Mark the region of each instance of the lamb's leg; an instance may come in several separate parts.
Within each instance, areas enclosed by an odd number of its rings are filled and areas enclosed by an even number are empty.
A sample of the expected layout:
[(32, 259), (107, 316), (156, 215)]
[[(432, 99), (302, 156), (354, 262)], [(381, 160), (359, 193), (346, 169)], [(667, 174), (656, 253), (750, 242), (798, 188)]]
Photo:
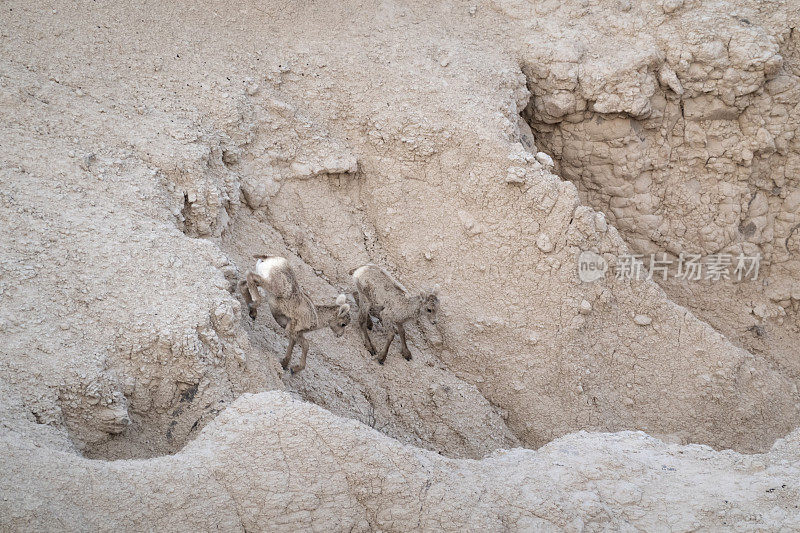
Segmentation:
[(401, 348), (401, 352), (403, 356), (406, 360), (412, 360), (412, 355), (407, 345), (406, 340), (406, 336), (403, 324), (397, 324), (397, 329), (401, 342), (402, 346)]
[[(248, 280), (239, 280), (238, 287), (243, 297), (248, 309), (248, 312), (251, 318), (255, 319), (256, 311), (258, 305), (254, 301), (250, 287), (249, 279)], [(250, 272), (248, 272), (247, 275), (249, 277)], [(255, 294), (258, 294), (257, 290)]]
[(249, 315), (254, 321), (257, 316), (257, 309), (260, 304), (262, 299), (258, 287), (262, 280), (261, 276), (249, 270), (246, 275), (246, 279), (247, 291), (242, 291), (249, 293), (249, 297), (245, 294), (245, 301), (247, 302)]
[(396, 331), (395, 327), (393, 327), (390, 332), (385, 345), (381, 352), (378, 361), (379, 364), (383, 364), (387, 356), (388, 352), (390, 346), (393, 341)]
[[(358, 291), (354, 291), (352, 294), (357, 307), (359, 310), (359, 320), (363, 319), (361, 316), (362, 308), (361, 299)], [(369, 331), (373, 330), (372, 321), (369, 314), (369, 301), (365, 298), (366, 314), (367, 312), (366, 321), (366, 326)]]
[(290, 338), (287, 350), (285, 355), (281, 362), (281, 365), (284, 370), (287, 369), (292, 356), (292, 352), (295, 344), (295, 338), (293, 334)]
[(250, 293), (250, 291), (246, 280), (240, 280), (237, 286), (243, 297), (249, 312), (253, 299)]
[(309, 347), (308, 342), (304, 337), (302, 333), (298, 333), (298, 339), (302, 349), (302, 353), (300, 362), (292, 366), (291, 371), (293, 374), (298, 373), (304, 369), (306, 365), (306, 359)]
[(359, 307), (358, 322), (359, 320), (359, 327), (363, 337), (365, 345), (371, 355), (376, 355), (376, 350), (369, 336), (368, 329), (367, 325), (370, 321), (368, 310)]

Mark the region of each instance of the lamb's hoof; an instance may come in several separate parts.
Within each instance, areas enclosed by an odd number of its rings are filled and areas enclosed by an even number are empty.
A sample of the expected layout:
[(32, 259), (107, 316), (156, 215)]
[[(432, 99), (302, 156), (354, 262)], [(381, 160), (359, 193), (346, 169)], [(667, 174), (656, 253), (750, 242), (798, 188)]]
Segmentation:
[(290, 370), (290, 374), (293, 375), (302, 371), (303, 369), (304, 371), (304, 366), (297, 365), (293, 365)]
[(366, 326), (369, 331), (372, 331), (373, 329), (373, 325), (371, 321)]
[(249, 311), (249, 315), (252, 320), (255, 320), (257, 317), (257, 310), (254, 308), (250, 308)]
[(409, 361), (412, 360), (412, 355), (410, 351), (406, 352), (403, 352), (402, 354), (405, 359), (405, 360)]
[(281, 361), (281, 365), (284, 371), (288, 369), (289, 362), (287, 361)]

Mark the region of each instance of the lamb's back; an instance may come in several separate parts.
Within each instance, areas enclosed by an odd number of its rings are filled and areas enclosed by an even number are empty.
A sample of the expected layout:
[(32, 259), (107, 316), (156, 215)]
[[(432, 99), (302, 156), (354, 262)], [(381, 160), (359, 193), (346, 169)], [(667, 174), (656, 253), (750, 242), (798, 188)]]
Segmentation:
[(257, 260), (256, 266), (256, 273), (262, 277), (266, 282), (265, 290), (269, 293), (269, 296), (277, 299), (286, 298), (292, 298), (293, 294), (299, 289), (296, 278), (292, 269), (287, 260), (282, 257), (274, 256)]
[(386, 270), (376, 265), (369, 264), (356, 269), (352, 274), (359, 292), (363, 294), (367, 297), (374, 308), (390, 309), (400, 305), (408, 299), (408, 292), (406, 288), (389, 274)]

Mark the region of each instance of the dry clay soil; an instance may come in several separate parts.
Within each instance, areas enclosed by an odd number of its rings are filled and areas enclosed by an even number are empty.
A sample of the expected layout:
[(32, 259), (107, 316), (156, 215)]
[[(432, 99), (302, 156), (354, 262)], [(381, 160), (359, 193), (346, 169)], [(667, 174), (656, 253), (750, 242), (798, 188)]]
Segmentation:
[[(796, 530), (800, 528), (800, 104), (800, 8), (795, 1), (577, 0), (234, 2), (4, 1), (0, 10), (0, 530), (313, 530), (318, 531), (509, 530), (597, 531)], [(414, 292), (440, 284), (439, 323), (409, 323), (410, 362), (394, 344), (383, 366), (367, 353), (356, 326), (337, 338), (327, 328), (311, 333), (307, 368), (293, 375), (278, 365), (289, 341), (265, 308), (251, 321), (235, 286), (263, 252), (285, 256), (313, 300), (325, 305), (354, 290), (348, 271), (369, 261), (385, 267)], [(761, 256), (757, 280), (628, 279), (614, 276), (623, 255), (650, 253)], [(603, 259), (609, 270), (601, 280), (581, 282), (576, 261), (583, 251)], [(390, 332), (378, 322), (371, 333), (380, 345)]]

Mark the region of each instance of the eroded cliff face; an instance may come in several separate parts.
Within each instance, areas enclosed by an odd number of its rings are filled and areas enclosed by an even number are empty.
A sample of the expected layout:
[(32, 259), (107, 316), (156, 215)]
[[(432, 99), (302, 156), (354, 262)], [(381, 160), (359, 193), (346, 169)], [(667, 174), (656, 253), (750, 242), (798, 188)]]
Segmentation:
[[(107, 528), (122, 522), (126, 527), (260, 529), (558, 528), (649, 527), (665, 523), (678, 530), (736, 524), (744, 528), (797, 526), (796, 434), (800, 416), (793, 346), (797, 337), (797, 107), (800, 103), (796, 45), (797, 8), (780, 3), (760, 12), (757, 4), (632, 4), (624, 2), (439, 4), (313, 5), (32, 6), (13, 2), (3, 7), (0, 101), (9, 112), (2, 124), (0, 380), (3, 462), (11, 467), (3, 491), (3, 524), (9, 527)], [(414, 290), (441, 284), (441, 328), (410, 327), (411, 363), (392, 350), (384, 367), (371, 360), (354, 328), (338, 339), (325, 329), (312, 334), (307, 370), (291, 376), (277, 365), (287, 340), (266, 311), (251, 322), (234, 288), (258, 252), (285, 255), (315, 302), (353, 291), (347, 271), (368, 261), (383, 265)], [(577, 276), (577, 257), (589, 250), (613, 267), (626, 253), (762, 254), (760, 281), (736, 283), (602, 279), (587, 284)], [(588, 434), (578, 430), (648, 433)]]
[[(760, 6), (682, 3), (632, 7), (624, 4), (609, 7), (617, 11), (616, 31), (601, 30), (588, 23), (591, 8), (578, 9), (581, 37), (557, 55), (557, 69), (549, 68), (552, 48), (532, 43), (524, 68), (534, 94), (524, 114), (541, 148), (554, 157), (558, 174), (576, 184), (585, 203), (605, 213), (635, 253), (676, 261), (683, 254), (731, 256), (735, 268), (737, 256), (761, 257), (758, 283), (698, 283), (655, 276), (673, 300), (687, 307), (735, 343), (762, 356), (791, 376), (797, 377), (796, 345), (800, 337), (797, 319), (800, 286), (797, 231), (800, 218), (798, 99), (800, 92), (798, 34), (785, 11)], [(631, 28), (640, 20), (637, 32), (620, 35), (619, 28)]]

